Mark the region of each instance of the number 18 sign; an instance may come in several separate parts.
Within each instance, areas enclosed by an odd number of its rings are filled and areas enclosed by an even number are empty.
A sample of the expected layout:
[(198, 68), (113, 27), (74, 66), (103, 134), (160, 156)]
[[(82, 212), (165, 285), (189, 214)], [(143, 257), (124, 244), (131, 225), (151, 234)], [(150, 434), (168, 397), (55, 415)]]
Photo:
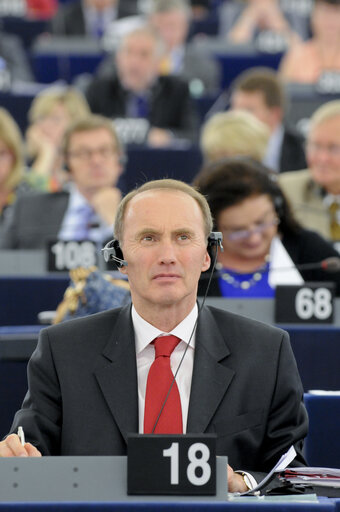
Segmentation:
[(128, 438), (128, 494), (171, 495), (216, 495), (216, 434), (159, 435), (145, 434), (147, 435), (131, 434)]

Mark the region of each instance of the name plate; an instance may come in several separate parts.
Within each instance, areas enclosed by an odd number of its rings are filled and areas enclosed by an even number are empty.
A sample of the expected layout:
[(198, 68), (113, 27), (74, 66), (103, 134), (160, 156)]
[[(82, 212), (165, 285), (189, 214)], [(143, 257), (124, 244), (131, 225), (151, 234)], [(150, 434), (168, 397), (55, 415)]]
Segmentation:
[(333, 323), (334, 317), (334, 305), (335, 287), (334, 283), (316, 282), (307, 282), (302, 285), (280, 285), (276, 287), (275, 300), (275, 323), (298, 323), (302, 324), (311, 323)]
[(47, 242), (47, 270), (55, 272), (67, 272), (72, 269), (79, 267), (85, 267), (96, 266), (98, 262), (98, 251), (96, 243), (90, 240), (78, 241), (67, 241), (56, 240)]
[(133, 434), (128, 437), (128, 483), (127, 490), (128, 494), (153, 495), (216, 495), (216, 435), (212, 434), (163, 435), (145, 434), (147, 435)]

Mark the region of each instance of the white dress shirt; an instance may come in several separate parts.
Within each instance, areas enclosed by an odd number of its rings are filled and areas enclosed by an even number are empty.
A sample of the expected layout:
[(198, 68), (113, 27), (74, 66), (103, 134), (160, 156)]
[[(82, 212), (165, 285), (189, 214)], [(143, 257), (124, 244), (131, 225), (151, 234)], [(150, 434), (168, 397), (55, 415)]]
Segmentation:
[[(196, 303), (195, 306), (186, 318), (169, 333), (164, 333), (143, 319), (132, 305), (132, 318), (135, 334), (138, 388), (139, 431), (142, 434), (144, 429), (144, 410), (147, 378), (150, 367), (154, 360), (155, 352), (154, 346), (149, 344), (158, 336), (171, 334), (178, 337), (181, 341), (174, 350), (170, 359), (170, 365), (173, 373), (175, 373), (187, 346), (188, 348), (180, 368), (176, 377), (176, 381), (179, 391), (181, 401), (183, 428), (183, 434), (186, 430), (190, 394), (193, 368), (195, 344), (195, 331), (192, 336), (198, 313), (198, 308)], [(188, 345), (191, 336), (190, 344)]]

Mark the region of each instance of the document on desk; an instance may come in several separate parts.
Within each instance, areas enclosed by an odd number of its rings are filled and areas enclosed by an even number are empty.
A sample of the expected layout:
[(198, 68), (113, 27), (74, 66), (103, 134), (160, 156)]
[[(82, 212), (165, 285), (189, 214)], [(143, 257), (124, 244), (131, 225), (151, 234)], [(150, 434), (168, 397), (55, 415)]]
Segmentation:
[(284, 471), (294, 459), (297, 456), (294, 446), (291, 446), (287, 452), (283, 454), (277, 463), (273, 468), (266, 476), (255, 488), (248, 491), (239, 495), (245, 496), (256, 492), (263, 488), (271, 479), (275, 473), (280, 473)]
[(283, 473), (283, 478), (293, 484), (303, 484), (307, 485), (340, 488), (340, 469), (333, 468), (313, 467), (305, 467), (291, 468), (287, 467)]

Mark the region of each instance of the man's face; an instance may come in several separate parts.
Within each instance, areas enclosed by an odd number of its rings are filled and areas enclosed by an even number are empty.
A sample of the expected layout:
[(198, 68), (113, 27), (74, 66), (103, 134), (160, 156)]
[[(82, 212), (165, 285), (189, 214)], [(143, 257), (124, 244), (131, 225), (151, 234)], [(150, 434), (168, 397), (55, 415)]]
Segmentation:
[(105, 128), (98, 128), (92, 130), (74, 133), (70, 139), (67, 161), (73, 181), (82, 193), (93, 192), (102, 188), (115, 185), (121, 172), (117, 145), (109, 131)]
[(174, 190), (158, 190), (144, 192), (134, 197), (128, 205), (124, 218), (124, 229), (122, 237), (122, 247), (124, 258), (129, 265), (121, 270), (128, 275), (133, 302), (138, 312), (145, 318), (150, 318), (150, 312), (169, 310), (174, 311), (180, 311), (183, 318), (190, 312), (196, 301), (197, 285), (201, 272), (208, 269), (210, 264), (210, 258), (207, 252), (202, 211), (194, 199), (183, 192)]
[(264, 96), (261, 91), (249, 91), (235, 90), (232, 95), (231, 100), (231, 105), (232, 109), (236, 109), (245, 110), (251, 113), (261, 121), (267, 125), (272, 132), (282, 120), (282, 111), (277, 107), (269, 107), (266, 105)]
[(340, 194), (340, 115), (329, 119), (312, 128), (308, 136), (307, 147), (307, 158), (308, 164), (313, 180), (321, 186), (325, 188), (328, 193)]
[(174, 9), (168, 12), (156, 13), (151, 16), (151, 24), (157, 30), (164, 41), (168, 49), (171, 50), (176, 47), (185, 43), (189, 26), (188, 18), (185, 12), (180, 9)]
[(141, 92), (149, 88), (158, 74), (159, 64), (159, 57), (157, 54), (157, 41), (150, 35), (141, 33), (130, 35), (126, 37), (116, 55), (116, 60), (119, 77), (124, 87), (129, 90), (136, 93)]

